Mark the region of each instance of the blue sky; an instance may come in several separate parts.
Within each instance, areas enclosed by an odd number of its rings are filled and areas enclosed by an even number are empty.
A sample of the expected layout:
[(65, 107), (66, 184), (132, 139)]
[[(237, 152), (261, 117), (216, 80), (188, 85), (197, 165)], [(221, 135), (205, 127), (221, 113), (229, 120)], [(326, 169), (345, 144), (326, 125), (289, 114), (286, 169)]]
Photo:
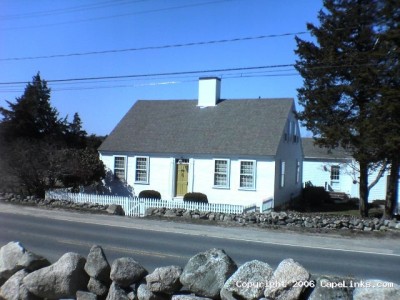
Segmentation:
[[(36, 1), (18, 0), (2, 0), (0, 6), (0, 106), (6, 106), (6, 100), (14, 102), (16, 98), (22, 95), (26, 84), (39, 70), (43, 79), (48, 80), (52, 90), (51, 103), (59, 112), (61, 117), (68, 115), (70, 119), (76, 111), (80, 114), (86, 132), (101, 135), (108, 135), (136, 100), (196, 99), (198, 91), (198, 78), (202, 76), (222, 76), (221, 98), (257, 98), (292, 97), (297, 99), (297, 89), (302, 85), (302, 79), (292, 67), (274, 67), (293, 64), (296, 60), (294, 32), (304, 39), (312, 38), (306, 32), (306, 22), (317, 23), (317, 13), (322, 7), (322, 0), (116, 0), (76, 0), (68, 1), (40, 0)], [(53, 80), (91, 78), (153, 74), (145, 77), (126, 77), (115, 79), (51, 82)], [(179, 47), (175, 45), (248, 38), (252, 39)], [(219, 70), (214, 72), (209, 72), (163, 76), (156, 74), (189, 72)], [(264, 67), (259, 69), (245, 70), (249, 67)], [(104, 51), (109, 53), (91, 54), (87, 53)], [(234, 71), (222, 71), (227, 69), (241, 69)], [(142, 49), (152, 47), (159, 49)]]

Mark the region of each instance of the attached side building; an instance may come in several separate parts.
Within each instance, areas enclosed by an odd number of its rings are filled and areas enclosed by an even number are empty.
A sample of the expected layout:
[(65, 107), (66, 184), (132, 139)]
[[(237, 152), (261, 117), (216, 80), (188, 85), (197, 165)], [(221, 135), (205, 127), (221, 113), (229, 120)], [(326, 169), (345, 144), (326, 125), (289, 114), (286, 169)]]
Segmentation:
[(157, 190), (165, 200), (181, 199), (186, 192), (200, 192), (206, 194), (210, 203), (221, 203), (247, 205), (255, 204), (260, 205), (263, 200), (272, 199), (275, 207), (282, 205), (300, 193), (302, 185), (301, 170), (303, 156), (299, 134), (299, 128), (294, 114), (295, 108), (293, 99), (259, 99), (219, 100), (220, 80), (216, 78), (201, 78), (199, 82), (199, 100), (153, 100), (137, 101), (99, 148), (100, 157), (108, 169), (134, 189), (136, 195), (143, 190)]
[[(359, 186), (358, 181), (359, 179), (358, 164), (351, 155), (341, 148), (329, 150), (325, 148), (314, 145), (314, 138), (302, 138), (302, 143), (304, 155), (303, 166), (303, 179), (304, 183), (309, 181), (315, 186), (322, 186), (329, 191), (342, 192), (347, 194), (351, 197), (359, 198)], [(385, 199), (388, 174), (389, 173), (385, 172), (374, 187), (369, 191), (369, 201)], [(379, 172), (378, 170), (371, 173), (368, 179), (369, 183), (373, 182), (377, 177)], [(400, 184), (399, 188), (398, 195), (400, 191)]]

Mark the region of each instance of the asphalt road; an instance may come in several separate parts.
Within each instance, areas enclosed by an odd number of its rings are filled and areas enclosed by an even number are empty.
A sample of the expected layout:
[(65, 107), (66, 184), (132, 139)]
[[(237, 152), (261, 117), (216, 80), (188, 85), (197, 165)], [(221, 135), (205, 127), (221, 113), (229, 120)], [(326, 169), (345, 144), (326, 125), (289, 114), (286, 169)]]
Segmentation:
[(0, 247), (11, 241), (20, 241), (27, 249), (44, 256), (53, 262), (66, 252), (73, 251), (86, 256), (92, 245), (97, 244), (102, 246), (110, 263), (117, 258), (125, 256), (133, 257), (151, 272), (154, 268), (174, 264), (184, 266), (188, 259), (197, 253), (212, 248), (222, 248), (239, 265), (251, 260), (256, 259), (266, 262), (274, 268), (285, 258), (292, 258), (297, 261), (313, 274), (351, 275), (361, 279), (379, 278), (400, 284), (399, 268), (400, 264), (400, 238), (376, 238), (371, 235), (358, 237), (344, 237), (333, 235), (304, 234), (271, 230), (261, 230), (253, 228), (228, 228), (216, 226), (178, 223), (163, 221), (81, 213), (0, 204)]

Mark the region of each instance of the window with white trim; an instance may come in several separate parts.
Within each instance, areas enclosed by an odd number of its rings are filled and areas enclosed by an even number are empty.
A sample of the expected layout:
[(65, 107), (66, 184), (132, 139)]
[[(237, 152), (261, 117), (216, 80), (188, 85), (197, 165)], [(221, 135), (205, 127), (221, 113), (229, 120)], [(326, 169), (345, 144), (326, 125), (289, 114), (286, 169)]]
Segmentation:
[(114, 176), (121, 181), (125, 181), (126, 179), (126, 157), (122, 156), (115, 156), (114, 159)]
[(340, 178), (340, 166), (331, 166), (331, 181), (336, 182), (338, 182)]
[(149, 158), (147, 157), (136, 157), (135, 172), (135, 182), (138, 183), (148, 183), (149, 167)]
[(285, 165), (285, 161), (281, 161), (280, 180), (280, 187), (284, 187), (285, 185), (285, 170), (286, 166)]
[(299, 138), (297, 125), (298, 124), (294, 123), (294, 131), (293, 142), (297, 143), (299, 142)]
[(295, 181), (297, 185), (300, 181), (300, 173), (301, 175), (300, 171), (301, 165), (299, 160), (296, 160), (296, 179)]
[(285, 127), (284, 139), (285, 141), (289, 141), (290, 137), (290, 121), (288, 120)]
[(228, 188), (229, 186), (229, 160), (221, 159), (215, 159), (214, 162), (214, 187)]
[(240, 188), (245, 189), (255, 189), (255, 169), (256, 171), (255, 161), (240, 161)]

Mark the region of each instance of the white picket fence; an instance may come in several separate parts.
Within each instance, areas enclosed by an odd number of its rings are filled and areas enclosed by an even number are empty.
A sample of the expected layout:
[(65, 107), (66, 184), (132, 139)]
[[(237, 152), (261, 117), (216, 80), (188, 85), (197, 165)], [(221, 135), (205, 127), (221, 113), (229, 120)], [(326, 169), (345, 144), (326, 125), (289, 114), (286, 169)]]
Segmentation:
[(170, 209), (177, 208), (192, 210), (197, 210), (207, 212), (229, 213), (238, 214), (245, 212), (246, 207), (241, 205), (220, 204), (210, 203), (203, 203), (176, 201), (172, 201), (153, 199), (149, 199), (133, 197), (126, 197), (105, 195), (101, 195), (77, 193), (71, 193), (63, 191), (47, 191), (45, 195), (45, 199), (65, 200), (77, 203), (89, 203), (105, 205), (116, 204), (121, 205), (124, 210), (126, 216), (143, 217), (147, 208), (166, 208)]

